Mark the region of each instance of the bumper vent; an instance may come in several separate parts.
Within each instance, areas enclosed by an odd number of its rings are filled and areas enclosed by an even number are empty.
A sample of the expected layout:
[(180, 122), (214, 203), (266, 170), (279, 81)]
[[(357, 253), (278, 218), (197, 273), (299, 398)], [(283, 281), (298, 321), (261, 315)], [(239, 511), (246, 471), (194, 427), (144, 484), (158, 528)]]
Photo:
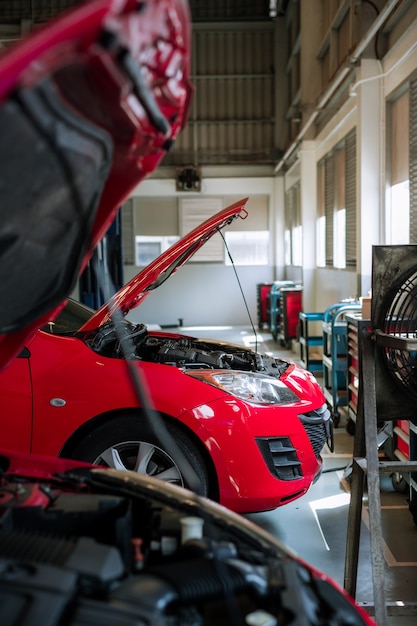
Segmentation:
[(324, 424), (316, 426), (312, 426), (309, 424), (304, 424), (305, 429), (311, 443), (315, 456), (318, 458), (325, 444), (327, 439)]
[(316, 457), (319, 457), (324, 446), (327, 443), (331, 452), (334, 448), (333, 441), (333, 424), (329, 410), (325, 403), (323, 406), (315, 410), (305, 414), (301, 414), (298, 416), (304, 427), (311, 444)]
[(275, 475), (281, 480), (288, 481), (298, 479), (302, 477), (301, 464), (297, 456), (296, 451), (288, 437), (280, 437), (278, 438), (260, 438), (256, 439), (258, 446), (265, 461), (271, 473)]

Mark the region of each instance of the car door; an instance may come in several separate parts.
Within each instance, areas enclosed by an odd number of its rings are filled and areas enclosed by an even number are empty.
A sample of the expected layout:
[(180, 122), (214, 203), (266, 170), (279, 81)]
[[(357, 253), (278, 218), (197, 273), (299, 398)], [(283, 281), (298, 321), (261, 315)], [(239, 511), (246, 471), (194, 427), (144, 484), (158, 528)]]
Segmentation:
[(0, 439), (2, 448), (29, 453), (31, 449), (32, 419), (32, 392), (30, 368), (31, 353), (29, 348), (24, 348), (21, 352), (0, 374), (0, 400), (2, 419), (2, 429)]

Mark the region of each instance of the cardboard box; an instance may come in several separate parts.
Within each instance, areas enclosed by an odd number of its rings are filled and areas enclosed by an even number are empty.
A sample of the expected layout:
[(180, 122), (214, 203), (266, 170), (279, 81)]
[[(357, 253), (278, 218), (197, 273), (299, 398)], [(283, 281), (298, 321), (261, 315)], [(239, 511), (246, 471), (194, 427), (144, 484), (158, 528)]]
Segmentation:
[(361, 297), (360, 300), (362, 308), (362, 318), (365, 319), (371, 319), (371, 308), (372, 298), (370, 297)]

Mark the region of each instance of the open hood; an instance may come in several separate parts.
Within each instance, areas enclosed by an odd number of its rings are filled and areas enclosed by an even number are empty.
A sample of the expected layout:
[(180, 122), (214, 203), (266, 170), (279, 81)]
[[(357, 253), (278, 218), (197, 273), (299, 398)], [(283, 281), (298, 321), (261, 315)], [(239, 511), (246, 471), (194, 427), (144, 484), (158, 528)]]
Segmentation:
[(139, 305), (148, 294), (164, 282), (198, 251), (213, 235), (239, 217), (244, 219), (248, 216), (245, 207), (248, 197), (233, 204), (214, 215), (182, 238), (141, 271), (115, 294), (109, 302), (105, 304), (81, 327), (80, 331), (90, 331), (109, 321), (113, 311), (121, 310), (124, 316), (132, 309)]
[(186, 123), (192, 91), (189, 80), (190, 18), (187, 0), (92, 0), (78, 6), (42, 27), (0, 55), (0, 186), (2, 193), (0, 212), (0, 295), (3, 305), (0, 312), (0, 370), (12, 359), (38, 327), (56, 317), (89, 259), (95, 246), (109, 228), (119, 208), (143, 178), (153, 171)]

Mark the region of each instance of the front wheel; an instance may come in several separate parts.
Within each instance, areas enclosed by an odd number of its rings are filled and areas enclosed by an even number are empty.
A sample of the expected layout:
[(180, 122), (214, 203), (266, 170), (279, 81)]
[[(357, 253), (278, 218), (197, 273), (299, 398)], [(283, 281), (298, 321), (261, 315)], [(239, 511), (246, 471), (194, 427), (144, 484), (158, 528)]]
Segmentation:
[[(163, 480), (183, 487), (192, 488), (201, 495), (207, 496), (209, 491), (208, 473), (203, 459), (199, 451), (190, 438), (174, 425), (167, 425), (167, 435), (173, 440), (174, 444), (170, 450), (165, 450), (151, 429), (144, 422), (142, 415), (138, 414), (131, 414), (110, 419), (95, 429), (80, 443), (75, 447), (70, 456), (76, 459), (121, 470), (129, 470)], [(180, 468), (184, 468), (184, 458), (195, 475), (192, 481), (185, 479), (185, 473)]]

